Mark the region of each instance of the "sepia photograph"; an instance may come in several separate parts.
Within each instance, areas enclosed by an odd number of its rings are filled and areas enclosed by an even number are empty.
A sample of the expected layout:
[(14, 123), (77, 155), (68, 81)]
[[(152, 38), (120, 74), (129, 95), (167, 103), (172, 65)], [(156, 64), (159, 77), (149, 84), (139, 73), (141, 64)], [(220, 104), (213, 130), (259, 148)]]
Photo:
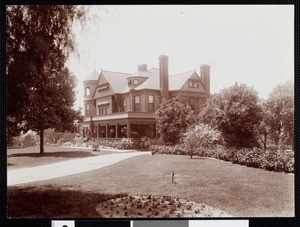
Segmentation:
[(6, 5), (6, 99), (7, 105), (6, 120), (7, 168), (7, 218), (120, 219), (153, 219), (230, 218), (295, 217), (294, 98), (294, 5)]

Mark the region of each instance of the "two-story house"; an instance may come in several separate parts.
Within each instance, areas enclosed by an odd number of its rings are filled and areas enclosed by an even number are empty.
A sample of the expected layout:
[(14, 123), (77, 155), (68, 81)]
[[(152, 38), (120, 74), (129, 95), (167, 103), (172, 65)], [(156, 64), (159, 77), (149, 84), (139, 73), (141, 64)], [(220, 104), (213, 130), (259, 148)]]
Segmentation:
[(102, 70), (98, 72), (95, 70), (83, 81), (85, 94), (84, 95), (84, 113), (83, 132), (84, 136), (95, 138), (121, 138), (125, 137), (129, 138), (143, 136), (150, 138), (157, 138), (155, 113), (163, 99), (168, 99), (177, 96), (184, 102), (187, 102), (192, 108), (197, 115), (200, 110), (200, 105), (205, 102), (210, 93), (210, 65), (200, 65), (200, 76), (195, 70), (174, 75), (169, 75), (168, 70), (168, 56), (162, 55), (159, 58), (159, 69), (155, 68), (148, 69), (146, 64), (139, 65), (137, 71), (132, 74)]

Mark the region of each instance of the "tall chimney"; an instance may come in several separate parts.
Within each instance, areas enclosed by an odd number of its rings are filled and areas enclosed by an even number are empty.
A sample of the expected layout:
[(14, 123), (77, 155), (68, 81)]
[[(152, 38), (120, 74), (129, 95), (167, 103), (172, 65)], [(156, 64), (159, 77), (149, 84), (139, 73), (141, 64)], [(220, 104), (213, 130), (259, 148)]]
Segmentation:
[(169, 92), (168, 69), (168, 56), (164, 55), (160, 55), (159, 57), (159, 61), (160, 77), (160, 85), (161, 95), (162, 99), (169, 99)]
[(207, 65), (204, 64), (200, 66), (200, 69), (201, 81), (204, 87), (208, 94), (210, 94), (210, 67), (211, 66)]

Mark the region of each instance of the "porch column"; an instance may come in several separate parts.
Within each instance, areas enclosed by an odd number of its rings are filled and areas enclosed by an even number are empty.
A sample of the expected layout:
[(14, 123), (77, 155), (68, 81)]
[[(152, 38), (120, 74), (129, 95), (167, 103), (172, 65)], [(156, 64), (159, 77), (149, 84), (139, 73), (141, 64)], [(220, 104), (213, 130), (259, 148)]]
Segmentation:
[(130, 138), (130, 123), (128, 121), (127, 126), (127, 138)]
[(97, 130), (96, 135), (97, 133), (97, 138), (101, 137), (100, 136), (99, 133), (100, 129), (100, 125), (98, 123), (96, 127), (98, 128), (96, 128)]
[(106, 133), (105, 138), (108, 138), (108, 124), (106, 122)]
[(117, 122), (115, 127), (116, 129), (116, 133), (115, 137), (118, 138), (118, 124)]

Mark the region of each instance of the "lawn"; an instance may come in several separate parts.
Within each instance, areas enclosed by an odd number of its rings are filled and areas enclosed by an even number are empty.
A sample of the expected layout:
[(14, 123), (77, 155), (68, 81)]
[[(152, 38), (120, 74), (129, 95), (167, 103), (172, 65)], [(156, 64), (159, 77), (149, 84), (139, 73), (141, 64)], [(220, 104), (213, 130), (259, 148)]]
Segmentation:
[(33, 147), (13, 149), (7, 149), (7, 166), (8, 170), (44, 165), (77, 158), (82, 158), (105, 154), (111, 154), (116, 152), (104, 151), (99, 151), (93, 152), (92, 149), (75, 148), (55, 147), (45, 146), (45, 154), (41, 155), (39, 153), (39, 147)]
[[(143, 155), (128, 159), (104, 168), (66, 177), (26, 184), (16, 187), (8, 187), (8, 214), (12, 217), (70, 217), (95, 218), (99, 217), (95, 211), (95, 207), (101, 202), (109, 198), (119, 197), (121, 193), (131, 195), (143, 195), (172, 196), (187, 199), (223, 210), (237, 217), (281, 217), (294, 216), (294, 175), (282, 173), (273, 172), (241, 166), (218, 160), (207, 158), (197, 158), (191, 159), (187, 156), (167, 155)], [(171, 184), (172, 171), (175, 171), (175, 184)], [(66, 203), (69, 209), (64, 209)], [(52, 207), (49, 212), (48, 207)], [(54, 214), (50, 212), (56, 210)]]

